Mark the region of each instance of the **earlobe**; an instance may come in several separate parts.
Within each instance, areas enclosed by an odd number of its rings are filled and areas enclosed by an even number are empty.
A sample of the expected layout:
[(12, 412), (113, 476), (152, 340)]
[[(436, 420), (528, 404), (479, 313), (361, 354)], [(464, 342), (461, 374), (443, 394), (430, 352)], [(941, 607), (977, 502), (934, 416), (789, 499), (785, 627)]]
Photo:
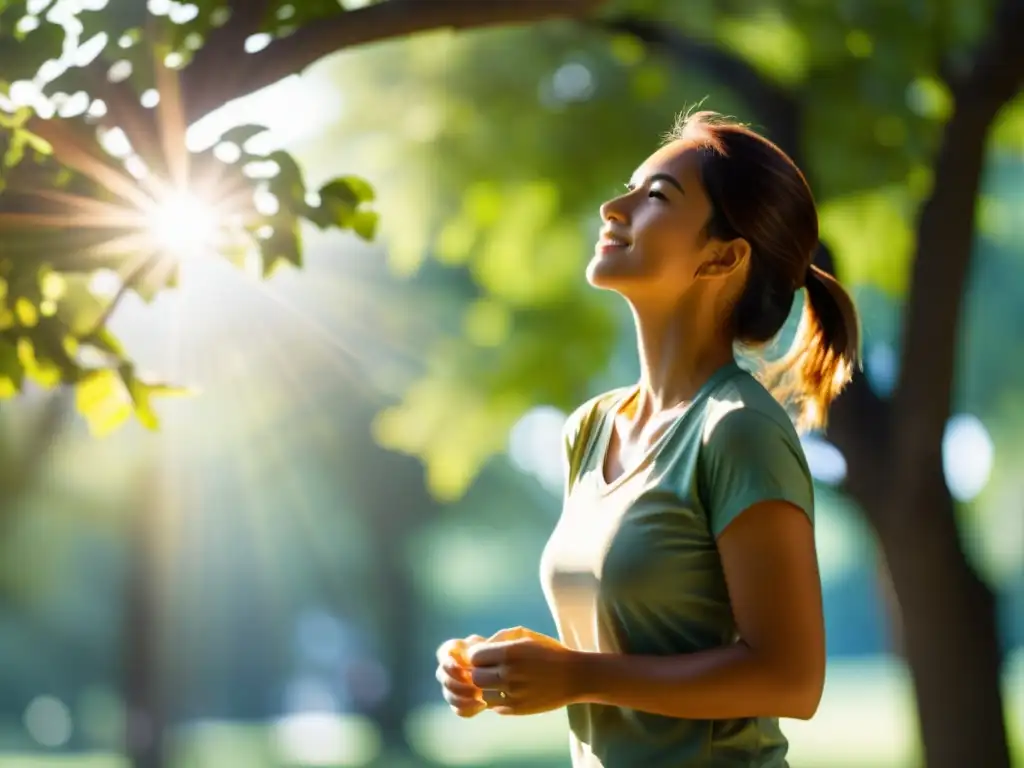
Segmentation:
[(714, 250), (707, 260), (698, 267), (696, 277), (723, 277), (733, 273), (738, 269), (742, 269), (749, 259), (751, 250), (748, 242), (742, 238), (737, 238), (731, 241), (719, 244)]

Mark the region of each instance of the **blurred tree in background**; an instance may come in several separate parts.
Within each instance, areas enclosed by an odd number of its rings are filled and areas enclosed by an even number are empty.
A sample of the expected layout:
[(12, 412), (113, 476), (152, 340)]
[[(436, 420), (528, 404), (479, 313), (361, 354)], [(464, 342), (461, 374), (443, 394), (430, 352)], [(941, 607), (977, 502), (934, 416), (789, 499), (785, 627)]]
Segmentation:
[[(61, 2), (0, 0), (0, 71), (8, 84), (0, 220), (0, 395), (14, 396), (26, 378), (42, 387), (73, 386), (78, 407), (99, 433), (113, 428), (134, 411), (144, 424), (156, 424), (149, 398), (172, 390), (140, 376), (104, 324), (125, 291), (149, 295), (174, 284), (177, 258), (158, 237), (159, 214), (186, 189), (231, 202), (215, 238), (199, 244), (266, 275), (280, 262), (301, 265), (301, 221), (374, 236), (374, 184), (391, 268), (442, 297), (424, 340), (425, 368), (373, 425), (382, 450), (366, 455), (352, 474), (352, 490), (393, 515), (372, 514), (380, 581), (395, 600), (383, 619), (397, 676), (412, 657), (401, 628), (412, 604), (409, 568), (394, 543), (437, 514), (435, 500), (392, 498), (399, 472), (421, 487), (420, 468), (397, 453), (422, 459), (426, 486), (441, 502), (461, 496), (525, 411), (540, 402), (568, 409), (586, 396), (614, 353), (619, 319), (610, 303), (586, 288), (580, 275), (596, 230), (596, 207), (651, 149), (686, 95), (716, 94), (708, 107), (749, 119), (795, 157), (807, 173), (822, 208), (822, 264), (849, 282), (905, 298), (898, 368), (891, 394), (860, 375), (837, 405), (827, 435), (847, 461), (846, 486), (876, 530), (901, 612), (900, 640), (913, 674), (928, 766), (1009, 765), (998, 680), (1001, 661), (991, 592), (963, 552), (952, 498), (943, 479), (941, 440), (951, 412), (961, 302), (977, 228), (985, 154), (1024, 146), (1024, 102), (1016, 98), (1024, 78), (1024, 1), (812, 4), (791, 0), (765, 0), (756, 4), (646, 0), (394, 0), (346, 5), (335, 0), (218, 2)], [(429, 31), (538, 22), (564, 16), (578, 22), (452, 38), (421, 37), (371, 48), (338, 64), (346, 110), (334, 140), (362, 137), (356, 176), (308, 184), (290, 154), (260, 150), (258, 127), (238, 126), (201, 151), (188, 151), (184, 130), (224, 105), (292, 74), (337, 51)], [(58, 388), (4, 470), (2, 512), (45, 457), (68, 403)], [(400, 739), (409, 696), (398, 686), (380, 717), (385, 731)], [(97, 290), (96, 274), (113, 269), (118, 281), (112, 296)]]

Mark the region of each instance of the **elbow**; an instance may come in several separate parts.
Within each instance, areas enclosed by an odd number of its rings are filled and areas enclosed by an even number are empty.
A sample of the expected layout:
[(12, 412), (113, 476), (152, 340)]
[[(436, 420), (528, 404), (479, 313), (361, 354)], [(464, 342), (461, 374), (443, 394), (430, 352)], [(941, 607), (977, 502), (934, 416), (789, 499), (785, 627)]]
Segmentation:
[(807, 721), (812, 719), (816, 713), (820, 702), (821, 696), (820, 692), (813, 694), (804, 695), (792, 702), (791, 711), (786, 717), (790, 719), (802, 720)]
[(780, 718), (809, 721), (817, 712), (823, 694), (825, 678), (825, 666), (824, 653), (815, 659), (809, 659), (807, 655), (788, 654), (778, 656), (765, 667), (771, 670), (772, 694), (775, 701), (772, 716)]
[(824, 673), (812, 673), (805, 671), (800, 674), (787, 676), (786, 687), (787, 694), (784, 698), (787, 711), (779, 715), (787, 718), (807, 721), (813, 718), (817, 711), (823, 694), (824, 686)]

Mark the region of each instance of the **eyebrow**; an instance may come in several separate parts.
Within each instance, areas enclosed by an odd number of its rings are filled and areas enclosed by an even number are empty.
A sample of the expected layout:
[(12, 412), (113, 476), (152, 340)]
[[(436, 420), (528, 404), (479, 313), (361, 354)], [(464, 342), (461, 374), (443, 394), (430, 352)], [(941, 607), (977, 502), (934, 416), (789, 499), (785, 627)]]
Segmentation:
[[(681, 194), (685, 195), (685, 192), (680, 182), (675, 178), (669, 174), (665, 173), (658, 173), (650, 175), (646, 180), (646, 184), (650, 184), (659, 181), (667, 183), (676, 189)], [(628, 186), (632, 189), (640, 185), (636, 185), (631, 182)]]

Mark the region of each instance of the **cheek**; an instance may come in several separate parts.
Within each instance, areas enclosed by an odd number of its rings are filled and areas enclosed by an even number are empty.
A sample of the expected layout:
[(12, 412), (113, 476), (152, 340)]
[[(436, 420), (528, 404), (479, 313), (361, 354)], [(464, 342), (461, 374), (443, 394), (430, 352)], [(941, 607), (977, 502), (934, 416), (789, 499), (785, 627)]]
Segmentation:
[(699, 259), (698, 239), (689, 221), (678, 212), (659, 207), (644, 207), (633, 214), (631, 225), (633, 245), (628, 251), (596, 254), (588, 266), (587, 275), (590, 282), (597, 287), (612, 289), (626, 294), (675, 293), (686, 290), (693, 281)]
[(675, 281), (690, 281), (693, 277), (698, 259), (699, 250), (696, 246), (694, 233), (676, 221), (661, 221), (644, 230), (637, 244), (647, 271), (660, 278)]

